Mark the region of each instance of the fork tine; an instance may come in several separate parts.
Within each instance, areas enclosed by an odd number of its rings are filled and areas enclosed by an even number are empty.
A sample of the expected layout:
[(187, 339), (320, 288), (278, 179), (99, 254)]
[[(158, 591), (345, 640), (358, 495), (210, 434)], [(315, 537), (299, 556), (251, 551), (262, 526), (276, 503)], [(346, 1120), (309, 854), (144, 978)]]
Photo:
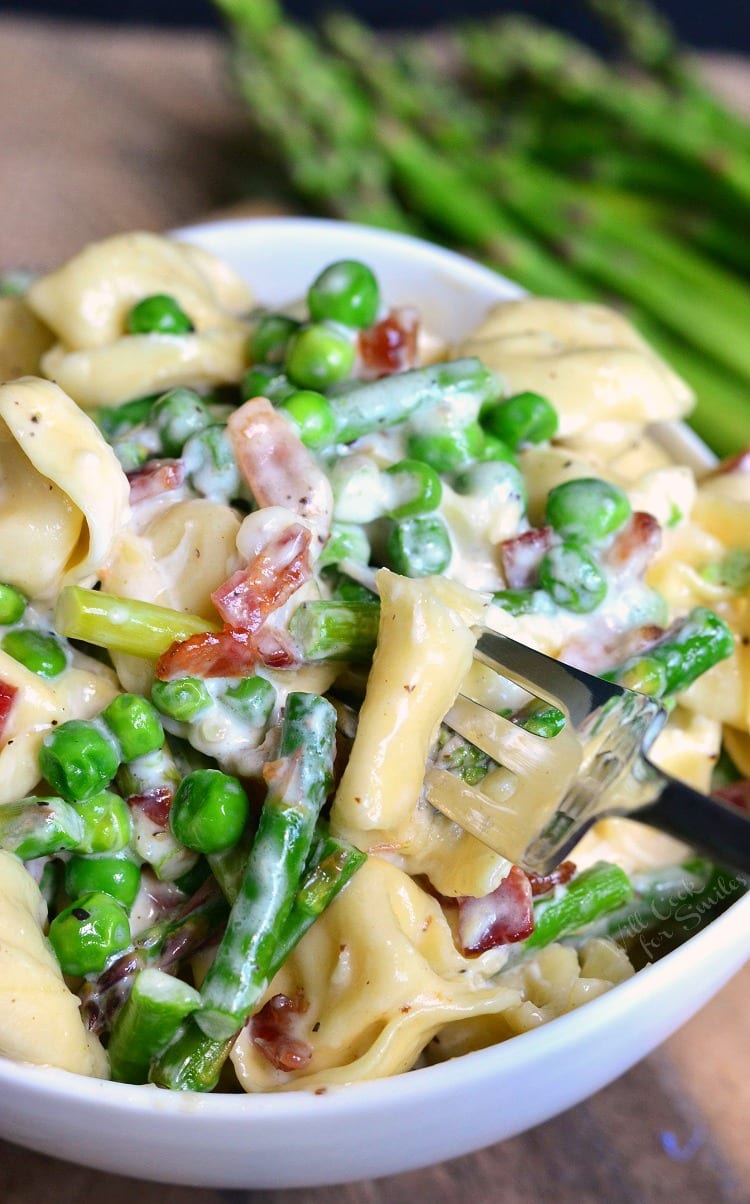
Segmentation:
[(623, 694), (622, 688), (555, 660), (508, 637), (485, 628), (477, 641), (475, 655), (478, 660), (542, 699), (561, 708), (576, 727), (594, 711), (612, 698)]
[(530, 768), (538, 764), (541, 750), (538, 746), (540, 738), (487, 709), (479, 703), (461, 694), (456, 699), (453, 706), (444, 719), (446, 725), (497, 761), (520, 775), (527, 773)]

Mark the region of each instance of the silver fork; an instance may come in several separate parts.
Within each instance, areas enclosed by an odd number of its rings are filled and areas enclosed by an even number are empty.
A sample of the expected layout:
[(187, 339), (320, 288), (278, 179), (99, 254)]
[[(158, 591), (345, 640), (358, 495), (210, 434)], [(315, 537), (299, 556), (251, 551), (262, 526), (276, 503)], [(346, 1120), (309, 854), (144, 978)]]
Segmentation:
[(532, 872), (548, 874), (568, 853), (594, 821), (607, 815), (629, 815), (682, 839), (718, 861), (750, 875), (750, 813), (698, 792), (656, 768), (645, 756), (666, 720), (666, 711), (658, 701), (587, 674), (495, 632), (483, 629), (476, 644), (475, 661), (561, 710), (567, 722), (554, 737), (541, 737), (525, 730), (482, 704), (482, 689), (466, 685), (443, 722), (490, 756), (501, 767), (489, 773), (477, 787), (470, 787), (453, 774), (435, 768), (428, 771), (424, 784), (431, 804), (497, 852)]

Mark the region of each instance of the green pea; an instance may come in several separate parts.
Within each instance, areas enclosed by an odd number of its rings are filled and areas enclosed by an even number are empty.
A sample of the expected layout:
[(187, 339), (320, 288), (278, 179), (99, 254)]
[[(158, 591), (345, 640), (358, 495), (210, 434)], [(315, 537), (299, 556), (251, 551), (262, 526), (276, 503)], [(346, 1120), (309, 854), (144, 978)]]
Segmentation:
[(158, 713), (151, 702), (139, 695), (126, 693), (117, 696), (101, 713), (101, 718), (106, 724), (120, 745), (122, 761), (126, 763), (146, 754), (160, 749), (164, 745), (165, 736)]
[(400, 519), (433, 511), (439, 507), (442, 497), (442, 483), (435, 469), (431, 465), (418, 460), (406, 459), (395, 464), (386, 469), (386, 475), (391, 478), (395, 487), (396, 503), (386, 512), (390, 518)]
[(557, 605), (577, 613), (588, 613), (596, 608), (605, 597), (607, 590), (606, 579), (600, 567), (586, 549), (573, 539), (552, 548), (544, 557), (540, 566), (540, 583)]
[(350, 327), (363, 328), (372, 325), (376, 320), (380, 304), (379, 288), (376, 278), (370, 268), (357, 260), (342, 260), (331, 264), (320, 273), (309, 288), (307, 299), (311, 317), (315, 321), (331, 320)]
[(578, 478), (563, 483), (552, 489), (548, 495), (545, 512), (545, 521), (565, 537), (572, 536), (595, 542), (601, 541), (624, 525), (632, 513), (628, 497), (619, 487), (599, 478)]
[(300, 329), (290, 340), (285, 359), (285, 371), (291, 381), (301, 389), (324, 391), (349, 376), (355, 361), (355, 348), (346, 336), (325, 323), (315, 323)]
[(322, 394), (312, 390), (299, 390), (292, 393), (279, 404), (279, 411), (287, 415), (298, 429), (301, 441), (308, 447), (315, 448), (326, 446), (334, 442), (336, 434), (336, 422), (333, 410), (329, 402)]
[(191, 389), (178, 387), (162, 395), (153, 405), (149, 421), (158, 433), (161, 439), (163, 453), (168, 456), (178, 456), (188, 438), (214, 423), (214, 418), (200, 396)]
[(153, 702), (159, 711), (180, 722), (190, 722), (212, 705), (212, 698), (203, 681), (199, 678), (188, 676), (168, 681), (155, 681), (152, 687), (151, 696)]
[(503, 460), (489, 460), (478, 462), (470, 465), (456, 474), (453, 484), (455, 491), (462, 495), (478, 497), (491, 500), (493, 506), (500, 506), (512, 503), (526, 507), (526, 489), (524, 480), (518, 469), (510, 462)]
[(394, 523), (386, 544), (387, 559), (390, 566), (394, 571), (408, 577), (419, 577), (443, 573), (450, 563), (452, 551), (449, 533), (442, 519), (436, 515), (410, 517)]
[(127, 847), (130, 842), (132, 834), (132, 826), (129, 808), (123, 798), (111, 791), (105, 790), (74, 803), (75, 809), (83, 824), (84, 834), (79, 846), (81, 852), (92, 854), (117, 852)]
[(493, 602), (513, 616), (519, 616), (533, 612), (535, 608), (535, 598), (537, 591), (530, 589), (504, 589), (493, 594)]
[(122, 906), (109, 894), (95, 891), (78, 898), (52, 921), (47, 935), (64, 974), (77, 977), (101, 972), (112, 957), (129, 946), (131, 938), (128, 917)]
[(521, 725), (525, 730), (545, 738), (551, 738), (557, 735), (564, 728), (566, 721), (564, 714), (558, 708), (548, 704), (535, 704), (526, 709), (521, 718)]
[(331, 601), (354, 602), (377, 602), (377, 595), (359, 582), (344, 574), (340, 573), (335, 580), (331, 595)]
[(242, 482), (226, 425), (217, 424), (207, 427), (190, 437), (183, 446), (181, 457), (185, 464), (191, 484), (196, 491), (209, 499), (226, 502), (239, 496), (242, 488)]
[(4, 635), (0, 644), (4, 652), (33, 672), (45, 678), (54, 678), (67, 668), (67, 660), (64, 650), (54, 636), (27, 628), (9, 631)]
[(409, 435), (407, 442), (408, 455), (411, 459), (421, 461), (429, 465), (440, 475), (459, 470), (469, 462), (479, 456), (485, 441), (482, 430), (477, 423), (472, 423), (463, 429), (423, 432), (415, 432)]
[(354, 523), (338, 523), (334, 522), (331, 527), (331, 532), (318, 560), (318, 568), (337, 564), (343, 560), (350, 560), (365, 565), (369, 563), (371, 548), (366, 533), (361, 525)]
[(216, 769), (195, 770), (184, 778), (176, 791), (170, 812), (170, 823), (174, 836), (186, 847), (202, 853), (214, 853), (233, 847), (241, 837), (247, 822), (249, 811), (247, 798), (238, 780)]
[(518, 462), (516, 454), (505, 442), (489, 433), (485, 432), (483, 443), (477, 457), (478, 461), (501, 462), (506, 462), (516, 466)]
[(177, 335), (191, 332), (194, 328), (191, 321), (174, 297), (166, 294), (155, 294), (144, 298), (133, 306), (128, 315), (126, 323), (127, 331), (131, 334), (142, 334), (153, 333)]
[(139, 889), (141, 873), (139, 865), (128, 856), (112, 856), (108, 855), (88, 856), (74, 855), (68, 862), (65, 869), (65, 889), (70, 898), (75, 899), (92, 892), (101, 892), (110, 895), (129, 910), (132, 906)]
[(257, 364), (277, 364), (283, 362), (289, 338), (299, 329), (301, 324), (298, 320), (280, 313), (271, 313), (260, 317), (248, 340), (248, 352), (251, 361)]
[(128, 432), (147, 421), (154, 403), (161, 394), (153, 394), (126, 402), (116, 407), (103, 407), (93, 412), (92, 416), (106, 438), (110, 441)]
[(252, 367), (244, 374), (241, 384), (241, 394), (243, 399), (252, 399), (256, 397), (264, 397), (276, 404), (295, 391), (295, 387), (277, 366), (260, 364)]
[(82, 800), (103, 790), (113, 780), (120, 761), (119, 753), (114, 744), (94, 723), (82, 720), (70, 720), (45, 736), (39, 754), (39, 767), (42, 774), (57, 793), (70, 802)]
[(276, 690), (270, 681), (258, 675), (254, 675), (243, 679), (235, 685), (227, 687), (223, 694), (222, 699), (230, 709), (242, 716), (251, 727), (265, 726), (269, 720), (276, 701)]
[(26, 599), (15, 587), (6, 583), (0, 583), (0, 625), (4, 626), (14, 624), (22, 618), (26, 608)]
[(525, 444), (536, 444), (553, 438), (558, 428), (558, 415), (552, 404), (544, 397), (532, 392), (523, 392), (498, 402), (482, 414), (482, 425), (493, 435), (514, 450)]

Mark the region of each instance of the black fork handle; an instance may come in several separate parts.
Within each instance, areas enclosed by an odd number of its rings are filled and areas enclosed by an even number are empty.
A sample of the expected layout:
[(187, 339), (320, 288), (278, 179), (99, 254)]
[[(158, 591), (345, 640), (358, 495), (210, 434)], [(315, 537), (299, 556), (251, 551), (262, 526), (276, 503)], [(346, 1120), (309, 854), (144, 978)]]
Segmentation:
[(745, 875), (750, 875), (750, 813), (731, 803), (700, 793), (686, 784), (651, 767), (664, 782), (664, 788), (655, 800), (631, 813), (632, 817), (654, 826), (692, 845), (713, 859)]

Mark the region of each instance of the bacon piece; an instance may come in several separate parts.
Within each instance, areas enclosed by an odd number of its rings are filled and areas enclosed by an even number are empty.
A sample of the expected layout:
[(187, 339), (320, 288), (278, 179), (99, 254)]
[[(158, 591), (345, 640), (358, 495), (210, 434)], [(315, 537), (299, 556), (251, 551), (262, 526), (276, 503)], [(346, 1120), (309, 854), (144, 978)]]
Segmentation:
[(158, 459), (149, 461), (140, 469), (127, 475), (130, 486), (130, 502), (134, 504), (157, 496), (165, 492), (179, 488), (183, 484), (186, 474), (186, 465), (181, 459)]
[(517, 866), (513, 866), (510, 872), (495, 890), (484, 898), (464, 897), (458, 898), (458, 934), (463, 954), (479, 954), (498, 946), (514, 943), (530, 936), (534, 929), (532, 901), (532, 886), (526, 874)]
[(530, 883), (532, 895), (535, 898), (551, 893), (559, 885), (564, 885), (572, 878), (576, 871), (576, 866), (574, 862), (568, 860), (563, 862), (548, 874), (542, 875), (526, 871), (526, 875)]
[(392, 309), (384, 319), (359, 333), (358, 340), (359, 355), (367, 377), (383, 376), (414, 367), (417, 361), (417, 346), (419, 326), (419, 316), (417, 311), (410, 307), (398, 307)]
[(219, 632), (203, 632), (172, 644), (156, 663), (155, 674), (159, 680), (167, 680), (186, 675), (202, 677), (247, 676), (260, 663), (272, 668), (285, 669), (299, 665), (299, 659), (285, 633), (271, 628), (254, 633), (226, 626)]
[(556, 541), (552, 527), (545, 526), (540, 528), (532, 528), (515, 537), (503, 541), (499, 546), (501, 562), (505, 579), (509, 588), (514, 589), (529, 588), (536, 583), (540, 562)]
[(280, 993), (273, 996), (248, 1022), (249, 1035), (252, 1042), (275, 1069), (286, 1072), (304, 1070), (311, 1062), (313, 1051), (311, 1045), (295, 1033), (295, 1028), (298, 1024), (298, 1018), (308, 1010), (308, 1003), (300, 992), (294, 999)]
[(296, 523), (286, 528), (268, 542), (245, 568), (238, 571), (211, 594), (211, 600), (224, 623), (231, 627), (251, 632), (257, 631), (271, 612), (284, 604), (293, 593), (312, 576), (309, 552), (311, 534), (308, 528)]
[(744, 810), (750, 812), (750, 780), (745, 779), (730, 783), (716, 789), (712, 792), (715, 796), (727, 802), (731, 803)]
[(0, 739), (2, 739), (12, 706), (18, 691), (16, 687), (7, 683), (0, 681)]
[(129, 807), (142, 812), (157, 828), (166, 829), (169, 819), (169, 814), (174, 794), (171, 788), (166, 786), (158, 786), (145, 793), (131, 796), (126, 800)]
[(232, 413), (228, 421), (228, 431), (240, 473), (249, 486), (259, 507), (280, 506), (292, 511), (312, 524), (322, 545), (329, 535), (333, 508), (332, 490), (328, 478), (303, 444), (289, 422), (262, 396), (246, 402)]
[(614, 538), (604, 557), (606, 565), (616, 571), (626, 571), (634, 577), (641, 577), (661, 545), (661, 528), (656, 518), (648, 512), (636, 511)]

